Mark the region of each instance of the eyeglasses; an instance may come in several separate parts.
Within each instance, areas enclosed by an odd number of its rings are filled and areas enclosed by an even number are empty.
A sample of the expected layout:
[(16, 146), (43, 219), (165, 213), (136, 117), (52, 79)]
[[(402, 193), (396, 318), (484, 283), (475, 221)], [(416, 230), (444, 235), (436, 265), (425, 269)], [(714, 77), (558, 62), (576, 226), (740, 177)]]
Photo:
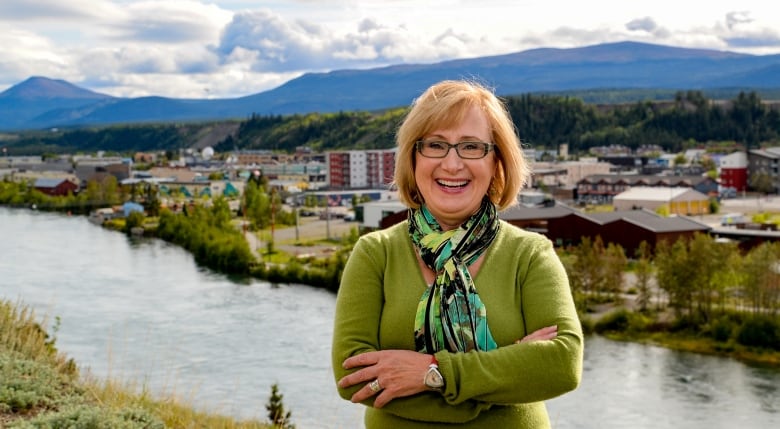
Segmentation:
[(417, 150), (422, 156), (430, 158), (443, 158), (447, 156), (451, 148), (455, 148), (456, 152), (460, 158), (467, 159), (480, 159), (485, 157), (490, 151), (494, 149), (495, 144), (478, 141), (465, 141), (453, 144), (444, 141), (430, 140), (421, 140), (416, 142), (416, 146)]

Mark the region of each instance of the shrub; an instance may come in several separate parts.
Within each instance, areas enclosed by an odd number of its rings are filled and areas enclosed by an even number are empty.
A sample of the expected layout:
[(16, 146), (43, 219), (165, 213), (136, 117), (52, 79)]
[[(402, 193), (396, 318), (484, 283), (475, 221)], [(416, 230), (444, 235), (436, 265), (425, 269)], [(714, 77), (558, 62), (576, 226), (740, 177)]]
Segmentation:
[(624, 308), (621, 308), (608, 313), (595, 323), (594, 329), (596, 333), (613, 332), (642, 332), (647, 330), (652, 320), (644, 315), (630, 311)]
[(63, 403), (68, 391), (72, 390), (67, 376), (54, 370), (50, 365), (26, 359), (13, 357), (9, 354), (0, 354), (0, 412), (27, 413), (36, 409), (51, 408)]
[(55, 428), (82, 429), (165, 429), (164, 424), (158, 419), (145, 410), (134, 408), (115, 410), (83, 404), (69, 407), (63, 411), (43, 414), (27, 421), (19, 421), (9, 424), (8, 429), (32, 429)]
[(580, 321), (583, 333), (586, 334), (592, 334), (595, 330), (594, 322), (592, 318), (588, 316), (586, 316), (580, 315)]
[(777, 350), (780, 350), (780, 334), (778, 331), (780, 327), (775, 321), (766, 316), (755, 316), (746, 320), (740, 327), (737, 334), (737, 341), (741, 344), (747, 346), (758, 347)]
[(714, 321), (713, 322), (710, 327), (710, 334), (713, 339), (720, 342), (726, 342), (730, 339), (735, 328), (735, 323), (731, 319), (726, 316), (722, 316)]
[(623, 332), (627, 330), (630, 324), (629, 320), (630, 314), (626, 309), (620, 309), (611, 312), (605, 315), (595, 323), (594, 330), (599, 333), (610, 331), (617, 332)]

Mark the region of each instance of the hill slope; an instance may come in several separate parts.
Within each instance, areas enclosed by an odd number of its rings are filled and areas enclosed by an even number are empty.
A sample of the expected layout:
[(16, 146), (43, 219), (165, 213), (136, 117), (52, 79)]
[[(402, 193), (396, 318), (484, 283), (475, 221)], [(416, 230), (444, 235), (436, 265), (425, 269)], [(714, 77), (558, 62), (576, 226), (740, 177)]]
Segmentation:
[(326, 73), (309, 73), (268, 91), (233, 99), (192, 100), (151, 97), (125, 99), (112, 97), (81, 89), (62, 81), (32, 78), (0, 93), (0, 129), (29, 128), (135, 122), (157, 122), (245, 118), (254, 113), (262, 115), (383, 109), (406, 105), (430, 84), (443, 79), (475, 79), (495, 88), (499, 95), (516, 95), (521, 93), (575, 91), (604, 88), (619, 89), (698, 89), (734, 88), (747, 90), (780, 88), (780, 55), (757, 56), (711, 50), (689, 49), (631, 42), (623, 42), (568, 49), (541, 48), (505, 55), (447, 61), (433, 64), (406, 64), (366, 70), (339, 70)]

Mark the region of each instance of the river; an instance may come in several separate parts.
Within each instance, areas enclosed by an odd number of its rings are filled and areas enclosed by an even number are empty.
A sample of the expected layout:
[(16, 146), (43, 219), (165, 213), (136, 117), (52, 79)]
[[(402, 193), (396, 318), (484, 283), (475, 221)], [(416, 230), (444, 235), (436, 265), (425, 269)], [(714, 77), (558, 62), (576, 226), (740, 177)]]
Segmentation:
[[(338, 398), (332, 380), (329, 351), (335, 296), (329, 292), (302, 285), (274, 285), (258, 280), (238, 281), (197, 266), (188, 252), (155, 239), (131, 239), (91, 224), (83, 217), (0, 208), (0, 297), (32, 307), (50, 329), (60, 319), (56, 334), (58, 347), (85, 369), (100, 377), (111, 377), (138, 386), (145, 384), (154, 391), (172, 393), (201, 408), (243, 418), (267, 419), (265, 407), (272, 383), (277, 383), (298, 428), (361, 428), (362, 408)], [(579, 390), (547, 403), (555, 429), (592, 428), (757, 428), (780, 427), (780, 370), (749, 366), (730, 359), (677, 352), (657, 347), (611, 341), (595, 336), (587, 338), (583, 380)]]

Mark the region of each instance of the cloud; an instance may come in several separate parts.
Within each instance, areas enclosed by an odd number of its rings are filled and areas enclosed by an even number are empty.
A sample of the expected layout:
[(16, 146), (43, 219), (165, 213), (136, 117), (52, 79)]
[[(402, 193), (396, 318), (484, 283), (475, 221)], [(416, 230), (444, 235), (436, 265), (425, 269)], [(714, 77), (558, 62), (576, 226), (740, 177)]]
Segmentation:
[(624, 27), (631, 32), (642, 31), (660, 38), (665, 38), (669, 37), (671, 33), (665, 28), (658, 25), (652, 17), (644, 17), (642, 18), (634, 19), (628, 22)]
[(419, 2), (411, 0), (267, 0), (260, 11), (252, 0), (22, 0), (0, 0), (0, 43), (4, 54), (0, 59), (0, 84), (12, 85), (32, 75), (42, 75), (104, 89), (118, 96), (158, 95), (195, 97), (244, 95), (273, 87), (304, 73), (342, 69), (377, 67), (400, 63), (431, 63), (454, 59), (504, 54), (542, 47), (564, 48), (628, 40), (697, 48), (728, 49), (749, 53), (780, 53), (780, 36), (766, 5), (743, 0), (736, 12), (731, 4), (721, 0), (702, 9), (678, 0), (645, 8), (626, 2), (614, 3), (608, 8), (583, 3), (543, 2), (511, 2), (488, 0), (479, 3), (450, 0)]
[(365, 19), (357, 23), (356, 31), (340, 34), (324, 27), (304, 20), (286, 21), (279, 16), (267, 10), (236, 13), (223, 32), (215, 51), (227, 62), (253, 57), (253, 70), (263, 71), (328, 70), (343, 67), (356, 67), (385, 62), (402, 60), (397, 47), (405, 42), (404, 29), (389, 29), (370, 19)]
[(102, 27), (110, 39), (138, 43), (168, 44), (179, 43), (213, 43), (218, 37), (222, 28), (229, 20), (232, 14), (221, 9), (216, 6), (189, 0), (169, 0), (164, 2), (155, 2), (143, 1), (129, 4), (123, 11), (122, 15)]
[(780, 45), (780, 30), (764, 26), (756, 20), (752, 18), (750, 12), (742, 11), (729, 12), (725, 16), (725, 29), (721, 28), (715, 30), (727, 47), (733, 49), (749, 49), (759, 51), (766, 49), (772, 49), (776, 50)]
[(58, 20), (89, 19), (98, 17), (100, 13), (108, 4), (102, 0), (90, 1), (78, 0), (54, 2), (50, 0), (3, 0), (0, 4), (0, 19), (4, 20), (23, 21), (49, 19)]
[(726, 14), (726, 22), (728, 29), (733, 30), (738, 24), (750, 23), (754, 21), (750, 16), (750, 13), (746, 11), (734, 11)]

